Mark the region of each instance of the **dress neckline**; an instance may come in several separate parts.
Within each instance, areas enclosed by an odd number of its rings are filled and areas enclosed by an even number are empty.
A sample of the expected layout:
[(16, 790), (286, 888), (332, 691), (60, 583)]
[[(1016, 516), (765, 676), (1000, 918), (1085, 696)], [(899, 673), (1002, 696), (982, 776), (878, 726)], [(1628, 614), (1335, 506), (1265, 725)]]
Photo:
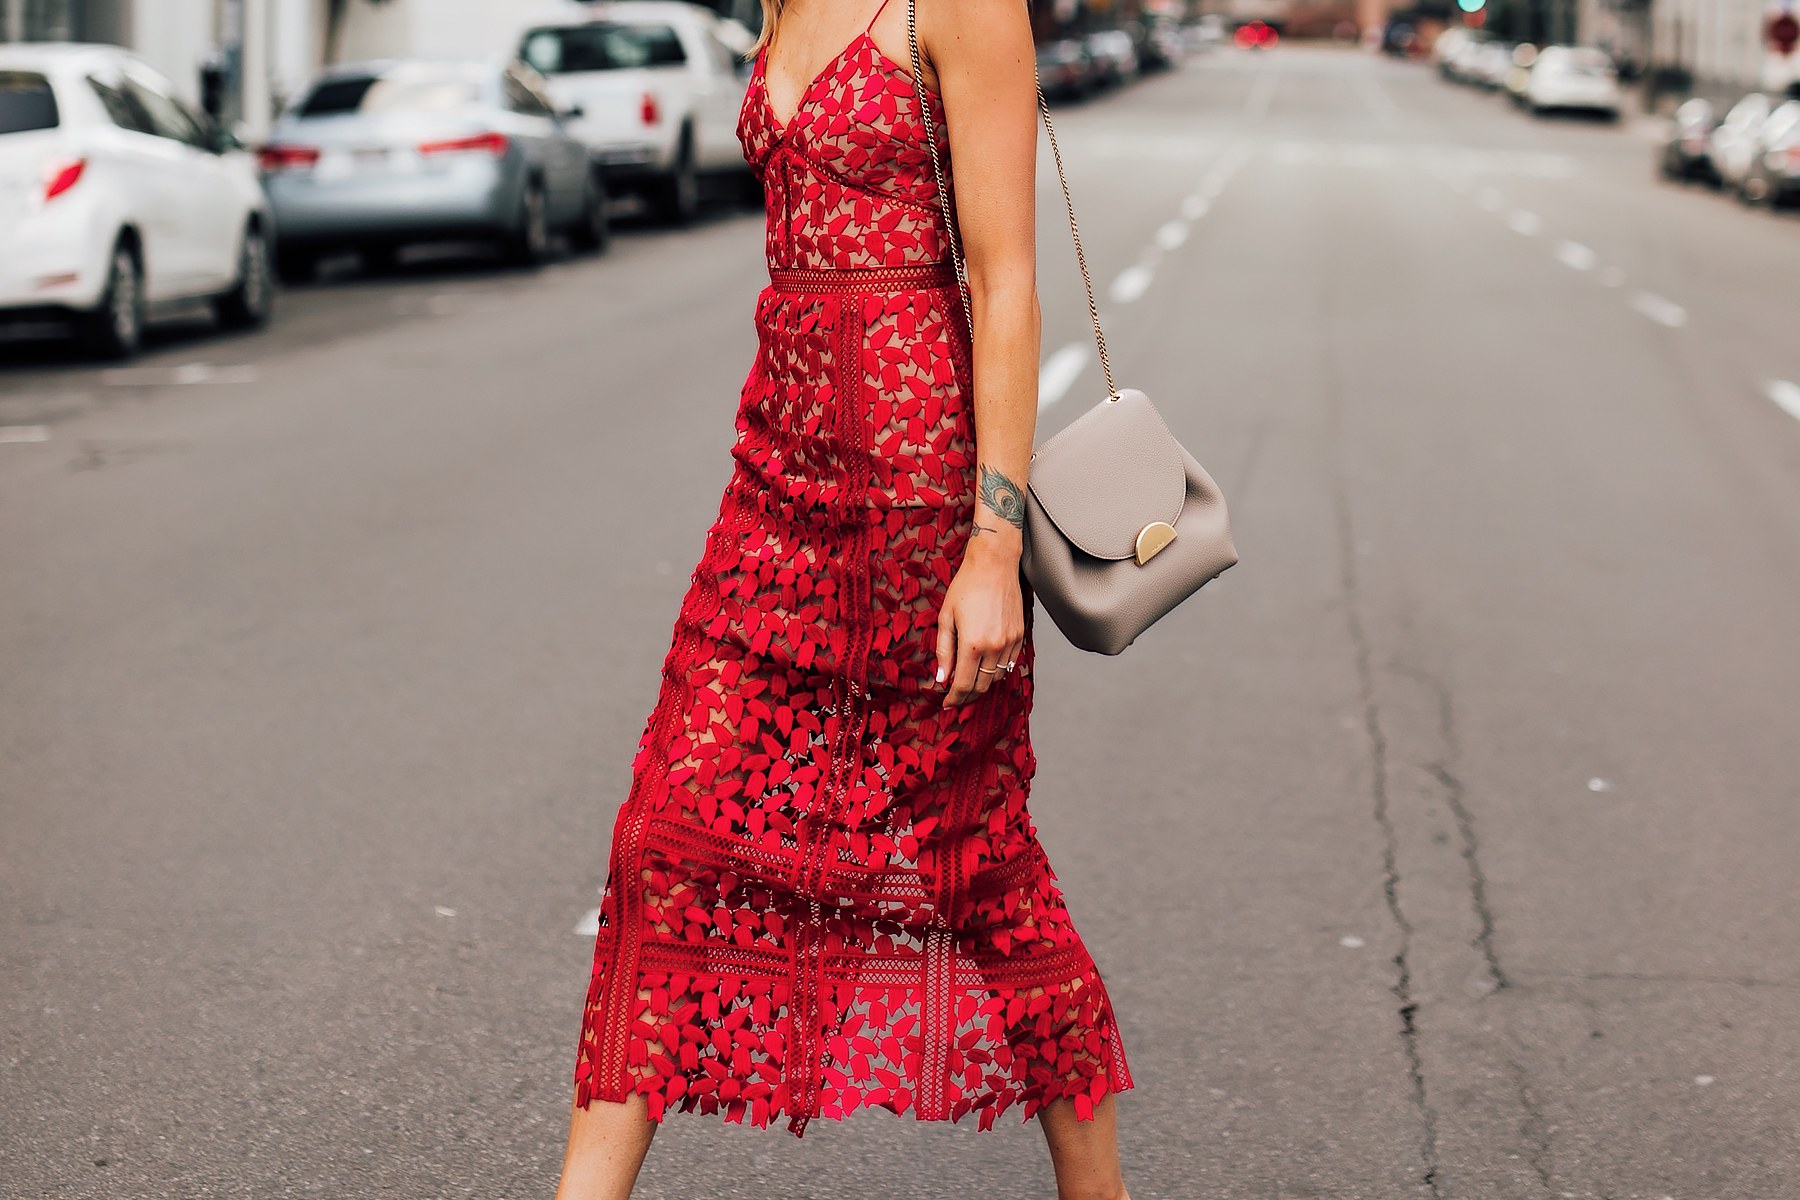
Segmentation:
[[(784, 122), (775, 111), (767, 84), (767, 60), (769, 48), (765, 46), (758, 56), (755, 78), (765, 113), (774, 123), (777, 131), (776, 142), (784, 142), (801, 115), (807, 108), (820, 84), (837, 70), (847, 58), (866, 41), (874, 54), (879, 68), (890, 75), (901, 75), (917, 85), (909, 71), (903, 71), (875, 42), (869, 29), (865, 29), (835, 56), (824, 64), (809, 82), (801, 94), (794, 113)], [(921, 86), (920, 90), (928, 100), (939, 98), (935, 90)]]

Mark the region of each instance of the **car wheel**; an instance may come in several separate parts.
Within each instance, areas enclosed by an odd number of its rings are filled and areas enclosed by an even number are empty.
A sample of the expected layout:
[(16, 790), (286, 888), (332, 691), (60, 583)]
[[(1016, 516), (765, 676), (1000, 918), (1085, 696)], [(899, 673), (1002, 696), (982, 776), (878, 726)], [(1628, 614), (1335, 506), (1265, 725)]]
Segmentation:
[(1738, 189), (1738, 199), (1747, 206), (1753, 207), (1761, 204), (1767, 197), (1769, 189), (1767, 181), (1758, 175), (1752, 173), (1745, 176)]
[(108, 269), (107, 281), (97, 307), (80, 318), (77, 333), (86, 350), (94, 357), (113, 360), (128, 358), (136, 353), (141, 346), (144, 308), (142, 270), (136, 253), (128, 244), (121, 242), (115, 245)]
[(692, 149), (691, 133), (683, 131), (675, 165), (668, 176), (657, 182), (653, 203), (658, 217), (668, 224), (683, 225), (690, 223), (698, 214), (700, 194), (698, 174)]
[(580, 215), (569, 231), (570, 239), (577, 250), (590, 253), (604, 253), (610, 240), (610, 219), (608, 215), (608, 199), (603, 176), (596, 171), (591, 173), (583, 198)]
[(310, 282), (316, 274), (318, 255), (313, 250), (278, 245), (276, 253), (276, 272), (282, 282), (288, 284), (298, 284)]
[(542, 263), (548, 251), (549, 235), (545, 196), (541, 185), (531, 180), (525, 186), (521, 194), (519, 211), (515, 219), (513, 231), (508, 235), (505, 247), (508, 258), (517, 265), (531, 267)]
[(267, 322), (273, 305), (273, 284), (267, 242), (261, 230), (254, 225), (246, 227), (241, 248), (237, 282), (231, 290), (215, 298), (213, 304), (215, 315), (220, 325), (230, 329), (245, 329), (259, 327)]

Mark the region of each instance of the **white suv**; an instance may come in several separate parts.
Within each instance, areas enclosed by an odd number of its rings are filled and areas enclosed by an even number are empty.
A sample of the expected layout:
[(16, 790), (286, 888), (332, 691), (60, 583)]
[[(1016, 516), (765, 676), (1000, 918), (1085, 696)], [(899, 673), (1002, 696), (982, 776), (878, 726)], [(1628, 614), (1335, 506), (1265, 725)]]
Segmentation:
[(267, 320), (272, 294), (268, 249), (273, 232), (253, 157), (186, 107), (167, 81), (133, 56), (114, 47), (60, 44), (0, 45), (0, 320), (71, 319), (91, 353), (123, 358), (137, 351), (147, 304), (199, 297), (210, 298), (222, 324), (249, 327)]
[(518, 56), (544, 76), (558, 105), (580, 111), (568, 128), (585, 143), (611, 190), (642, 193), (659, 217), (680, 224), (697, 211), (702, 176), (747, 172), (736, 129), (748, 74), (741, 57), (752, 39), (743, 26), (696, 5), (667, 0), (602, 2), (571, 5), (531, 24), (522, 35)]

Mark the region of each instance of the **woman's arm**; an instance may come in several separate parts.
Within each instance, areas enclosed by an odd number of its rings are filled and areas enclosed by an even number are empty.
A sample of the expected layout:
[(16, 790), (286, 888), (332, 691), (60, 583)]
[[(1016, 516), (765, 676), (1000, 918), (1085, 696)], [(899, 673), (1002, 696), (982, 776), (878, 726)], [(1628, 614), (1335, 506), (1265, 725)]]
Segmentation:
[[(1022, 651), (1025, 626), (1019, 571), (1025, 515), (1025, 490), (1035, 428), (1040, 322), (1035, 276), (1036, 91), (1035, 53), (1026, 5), (1020, 0), (926, 0), (917, 7), (921, 51), (928, 61), (925, 80), (943, 96), (951, 147), (957, 212), (969, 278), (973, 340), (973, 408), (977, 451), (975, 528), (941, 610), (938, 633), (938, 681), (947, 685), (946, 705), (966, 704), (1000, 677), (992, 668), (1013, 662)], [(904, 5), (892, 4), (888, 15), (898, 16), (904, 46)]]

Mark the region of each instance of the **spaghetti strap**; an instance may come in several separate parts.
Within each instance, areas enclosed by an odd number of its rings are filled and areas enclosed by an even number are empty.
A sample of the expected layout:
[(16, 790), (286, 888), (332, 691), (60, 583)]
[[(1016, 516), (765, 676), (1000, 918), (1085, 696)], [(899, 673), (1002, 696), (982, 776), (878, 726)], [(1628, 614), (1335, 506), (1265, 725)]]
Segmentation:
[(865, 35), (869, 33), (872, 29), (874, 24), (884, 12), (890, 0), (882, 0), (881, 4), (878, 8), (868, 24), (865, 28)]

